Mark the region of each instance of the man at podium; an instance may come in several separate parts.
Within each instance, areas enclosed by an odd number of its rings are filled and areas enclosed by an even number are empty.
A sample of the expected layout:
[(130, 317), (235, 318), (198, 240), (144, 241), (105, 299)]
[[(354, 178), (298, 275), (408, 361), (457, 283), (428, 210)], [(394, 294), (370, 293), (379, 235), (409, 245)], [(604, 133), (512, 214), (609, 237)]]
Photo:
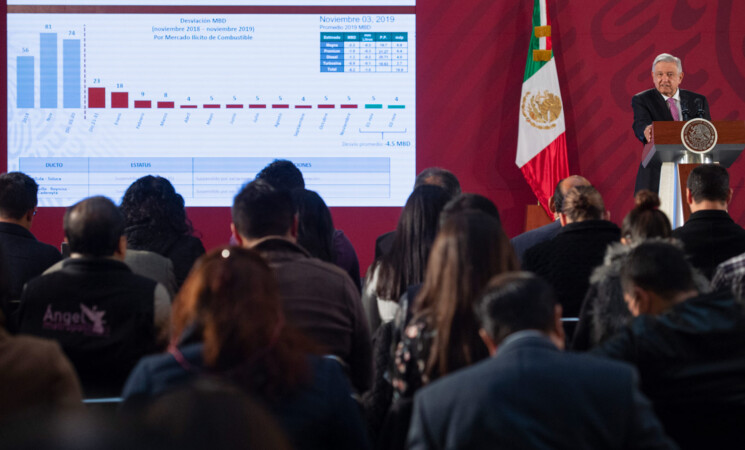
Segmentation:
[[(651, 126), (653, 121), (670, 121), (687, 120), (694, 117), (701, 117), (711, 121), (708, 103), (705, 96), (689, 91), (678, 88), (683, 78), (682, 64), (680, 59), (664, 52), (655, 58), (652, 68), (652, 77), (655, 88), (638, 93), (632, 97), (632, 107), (634, 114), (633, 130), (637, 138), (644, 144), (651, 140), (652, 133)], [(635, 193), (642, 189), (648, 189), (658, 193), (661, 165), (659, 161), (651, 160), (645, 169), (640, 163), (635, 184)]]

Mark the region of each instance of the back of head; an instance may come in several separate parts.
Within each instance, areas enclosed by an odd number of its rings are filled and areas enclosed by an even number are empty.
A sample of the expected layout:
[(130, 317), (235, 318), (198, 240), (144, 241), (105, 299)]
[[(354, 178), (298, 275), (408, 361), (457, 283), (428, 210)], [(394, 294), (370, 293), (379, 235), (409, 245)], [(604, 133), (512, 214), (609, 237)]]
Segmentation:
[(727, 202), (729, 198), (729, 175), (726, 169), (722, 166), (718, 164), (702, 164), (692, 170), (687, 181), (687, 187), (690, 191), (695, 202), (712, 201)]
[(381, 269), (377, 293), (381, 298), (398, 300), (400, 296), (409, 285), (421, 283), (423, 277), (432, 244), (439, 228), (439, 216), (444, 206), (450, 198), (447, 192), (438, 186), (432, 185), (424, 185), (416, 188), (408, 198), (400, 216), (391, 250), (383, 258), (381, 262)]
[(553, 329), (555, 318), (555, 306), (557, 302), (556, 296), (551, 286), (539, 277), (529, 272), (514, 272), (498, 275), (491, 280), (477, 301), (475, 309), (476, 315), (481, 322), (481, 327), (498, 346), (509, 334), (525, 330), (538, 330), (546, 333)]
[(233, 372), (233, 378), (244, 382), (243, 386), (262, 395), (274, 388), (281, 389), (295, 383), (304, 376), (305, 355), (308, 345), (294, 340), (294, 330), (286, 325), (280, 299), (278, 286), (274, 273), (258, 252), (240, 247), (226, 247), (216, 249), (206, 254), (198, 260), (173, 304), (172, 341), (177, 343), (186, 330), (197, 325), (201, 328), (204, 346), (203, 353), (205, 365), (218, 372)]
[(146, 424), (156, 432), (162, 435), (171, 448), (178, 448), (183, 450), (222, 449), (289, 449), (290, 447), (274, 418), (267, 411), (238, 388), (215, 378), (203, 379), (167, 393), (155, 400), (148, 408), (144, 417)]
[(38, 186), (34, 179), (21, 172), (8, 172), (0, 175), (0, 218), (13, 219), (20, 219), (29, 211), (33, 209), (37, 206), (37, 198)]
[(427, 316), (437, 333), (428, 365), (428, 374), (435, 370), (441, 375), (474, 362), (481, 356), (486, 356), (483, 345), (478, 337), (478, 325), (473, 315), (473, 303), (477, 295), (493, 276), (500, 273), (517, 270), (518, 264), (512, 247), (499, 222), (491, 216), (479, 211), (468, 211), (450, 218), (442, 227), (432, 249), (423, 286), (414, 304), (414, 313)]
[(693, 278), (693, 271), (686, 259), (685, 253), (678, 245), (659, 239), (650, 239), (642, 242), (630, 251), (624, 259), (620, 274), (621, 282), (624, 292), (631, 293), (634, 286), (653, 292), (664, 298), (670, 298), (677, 293), (695, 289)]
[(257, 179), (245, 185), (235, 197), (232, 208), (232, 219), (238, 234), (244, 238), (257, 239), (272, 235), (285, 236), (292, 227), (295, 211), (291, 195), (288, 191), (276, 189), (272, 185), (261, 179)]
[(298, 215), (298, 229), (297, 242), (311, 254), (315, 257), (328, 262), (334, 262), (334, 248), (333, 243), (334, 227), (332, 218), (329, 209), (321, 197), (316, 192), (304, 189), (297, 189), (292, 192), (292, 196)]
[(129, 186), (124, 195), (120, 207), (124, 215), (126, 227), (142, 227), (155, 235), (163, 233), (180, 235), (192, 232), (191, 225), (186, 216), (184, 199), (175, 189), (168, 179), (160, 176), (147, 175), (138, 179)]
[(481, 195), (473, 193), (462, 193), (449, 201), (442, 210), (440, 217), (441, 224), (445, 223), (449, 218), (467, 211), (480, 211), (492, 217), (501, 223), (499, 212), (495, 204), (489, 199)]
[(98, 257), (111, 256), (117, 251), (120, 239), (124, 231), (124, 218), (118, 207), (108, 198), (101, 196), (95, 196), (83, 200), (69, 207), (64, 215), (63, 224), (64, 233), (68, 241), (71, 253), (76, 253), (86, 256)]
[(571, 222), (579, 222), (587, 220), (598, 220), (602, 219), (605, 212), (605, 207), (600, 193), (593, 186), (579, 186), (571, 188), (563, 200), (562, 211)]
[(563, 208), (564, 197), (571, 188), (578, 186), (591, 186), (590, 182), (584, 177), (577, 175), (572, 175), (559, 181), (556, 186), (554, 192), (552, 199), (556, 214), (557, 213), (561, 213)]
[(451, 172), (445, 169), (437, 167), (431, 167), (423, 170), (421, 173), (417, 175), (414, 188), (424, 185), (435, 185), (441, 187), (448, 193), (451, 198), (461, 194), (461, 189), (460, 184), (456, 176)]
[(256, 179), (260, 179), (265, 181), (277, 189), (290, 190), (305, 188), (305, 182), (301, 171), (290, 161), (277, 159), (265, 167), (257, 174)]
[(645, 189), (638, 192), (635, 197), (636, 206), (627, 214), (623, 221), (622, 228), (622, 236), (629, 242), (637, 242), (644, 239), (656, 237), (662, 238), (666, 238), (670, 237), (672, 232), (670, 222), (665, 213), (659, 210), (660, 200), (657, 194)]

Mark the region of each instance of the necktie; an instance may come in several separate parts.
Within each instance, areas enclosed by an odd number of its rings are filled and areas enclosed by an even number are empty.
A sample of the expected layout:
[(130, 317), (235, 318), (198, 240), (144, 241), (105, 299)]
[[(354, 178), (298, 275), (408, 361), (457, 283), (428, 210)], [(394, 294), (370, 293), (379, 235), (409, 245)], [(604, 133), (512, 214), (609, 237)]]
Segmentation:
[(674, 121), (680, 121), (679, 114), (674, 98), (668, 98), (667, 101), (668, 104)]

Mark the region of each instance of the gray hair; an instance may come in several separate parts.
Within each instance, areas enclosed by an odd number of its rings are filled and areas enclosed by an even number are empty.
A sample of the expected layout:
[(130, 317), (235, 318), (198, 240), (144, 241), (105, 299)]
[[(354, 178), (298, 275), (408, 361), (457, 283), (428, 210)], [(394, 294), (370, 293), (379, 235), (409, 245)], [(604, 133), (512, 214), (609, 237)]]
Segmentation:
[(657, 63), (662, 62), (674, 62), (677, 66), (678, 72), (683, 74), (682, 64), (680, 59), (670, 54), (664, 53), (657, 56), (654, 61), (652, 66), (652, 70), (653, 74)]

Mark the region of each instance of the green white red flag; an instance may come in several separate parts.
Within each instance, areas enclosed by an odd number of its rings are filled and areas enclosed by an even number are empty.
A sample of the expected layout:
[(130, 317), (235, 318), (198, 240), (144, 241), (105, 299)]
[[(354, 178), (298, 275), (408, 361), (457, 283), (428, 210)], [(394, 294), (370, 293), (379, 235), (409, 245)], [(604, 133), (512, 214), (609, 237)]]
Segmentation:
[(540, 203), (551, 217), (548, 202), (558, 181), (569, 176), (565, 130), (564, 113), (555, 61), (552, 50), (551, 25), (546, 4), (547, 0), (534, 0), (530, 44), (521, 95), (518, 140), (516, 162)]

